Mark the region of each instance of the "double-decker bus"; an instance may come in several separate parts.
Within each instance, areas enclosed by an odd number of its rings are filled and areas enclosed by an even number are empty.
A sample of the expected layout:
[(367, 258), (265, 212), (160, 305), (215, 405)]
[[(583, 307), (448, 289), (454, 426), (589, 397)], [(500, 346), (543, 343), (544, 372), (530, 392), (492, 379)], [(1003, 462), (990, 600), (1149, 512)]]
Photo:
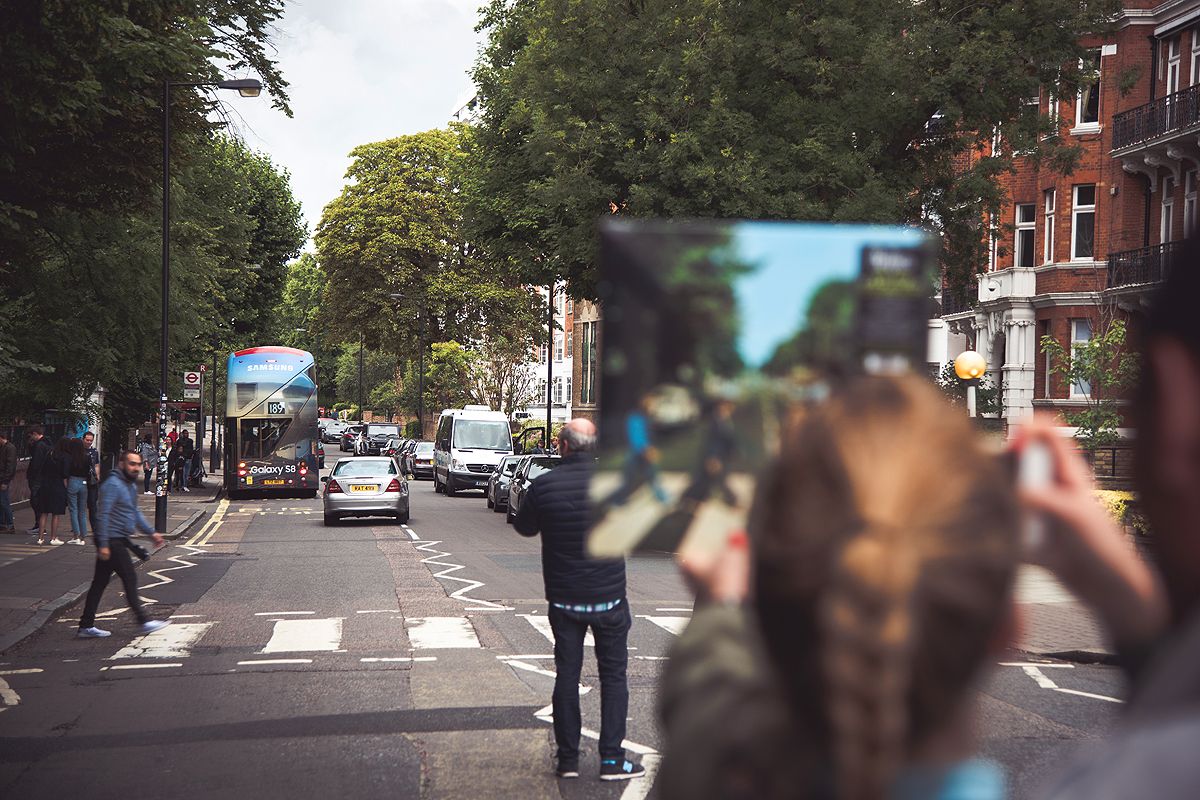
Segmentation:
[(283, 346), (260, 346), (233, 352), (228, 359), (227, 384), (224, 484), (230, 498), (258, 495), (292, 495), (315, 497), (319, 487), (318, 458), (318, 388), (314, 358), (309, 352)]

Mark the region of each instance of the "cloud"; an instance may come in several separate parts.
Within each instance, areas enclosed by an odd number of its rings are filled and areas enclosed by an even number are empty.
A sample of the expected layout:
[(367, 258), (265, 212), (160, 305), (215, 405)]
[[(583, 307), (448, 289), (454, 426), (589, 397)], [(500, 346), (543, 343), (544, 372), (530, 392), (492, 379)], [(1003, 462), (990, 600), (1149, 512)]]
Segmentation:
[(289, 85), (293, 119), (271, 108), (265, 97), (258, 100), (225, 98), (237, 130), (251, 148), (262, 151), (291, 173), (293, 190), (300, 201), (311, 232), (315, 230), (324, 206), (335, 198), (343, 186), (351, 149), (358, 145), (446, 125), (453, 112), (474, 94), (468, 72), (476, 57), (481, 36), (475, 33), (477, 0), (306, 0), (289, 4), (275, 34), (279, 66)]

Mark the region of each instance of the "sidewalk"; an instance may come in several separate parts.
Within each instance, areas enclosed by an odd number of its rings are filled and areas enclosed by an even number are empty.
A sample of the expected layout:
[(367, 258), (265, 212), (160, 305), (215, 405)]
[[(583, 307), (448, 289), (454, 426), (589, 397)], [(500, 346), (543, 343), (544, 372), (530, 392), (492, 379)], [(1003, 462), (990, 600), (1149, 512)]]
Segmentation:
[[(39, 628), (60, 610), (76, 603), (86, 592), (94, 569), (95, 549), (90, 540), (86, 546), (36, 546), (36, 537), (24, 533), (33, 525), (33, 514), (27, 502), (14, 509), (17, 535), (0, 535), (0, 654)], [(167, 538), (180, 536), (207, 515), (218, 492), (220, 480), (210, 477), (206, 486), (187, 493), (177, 492), (172, 494), (168, 503)], [(139, 495), (139, 506), (148, 519), (153, 521), (155, 497)], [(59, 535), (64, 541), (70, 537), (70, 523), (65, 515), (60, 521)]]
[(1113, 658), (1113, 649), (1090, 612), (1046, 570), (1031, 566), (1023, 566), (1018, 574), (1016, 590), (1016, 600), (1021, 616), (1022, 635), (1017, 649), (1034, 655), (1055, 656), (1076, 660), (1108, 662)]

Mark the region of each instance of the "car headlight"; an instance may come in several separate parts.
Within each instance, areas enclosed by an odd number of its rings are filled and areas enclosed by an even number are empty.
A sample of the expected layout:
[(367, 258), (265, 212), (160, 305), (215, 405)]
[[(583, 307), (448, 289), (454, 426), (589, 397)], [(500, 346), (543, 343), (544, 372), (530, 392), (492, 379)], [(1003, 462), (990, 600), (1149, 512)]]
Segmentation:
[(460, 470), (460, 462), (456, 459), (451, 459), (451, 468), (454, 470)]

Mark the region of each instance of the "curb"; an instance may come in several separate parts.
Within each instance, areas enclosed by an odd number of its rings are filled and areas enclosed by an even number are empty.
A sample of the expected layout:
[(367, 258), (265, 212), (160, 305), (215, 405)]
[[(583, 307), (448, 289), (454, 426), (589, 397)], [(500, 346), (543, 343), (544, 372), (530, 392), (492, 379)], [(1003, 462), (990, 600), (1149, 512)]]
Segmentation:
[(1121, 666), (1122, 662), (1118, 654), (1100, 651), (1078, 650), (1069, 650), (1048, 652), (1042, 651), (1026, 651), (1019, 649), (1015, 651), (1029, 657), (1053, 659), (1079, 664), (1113, 666)]
[[(4, 653), (37, 631), (59, 612), (79, 602), (89, 592), (90, 580), (76, 586), (58, 598), (38, 608), (32, 617), (12, 632), (0, 637), (0, 654)], [(199, 509), (167, 535), (163, 536), (165, 540), (175, 540), (185, 534), (206, 512)], [(136, 562), (135, 567), (139, 567), (141, 562)]]

